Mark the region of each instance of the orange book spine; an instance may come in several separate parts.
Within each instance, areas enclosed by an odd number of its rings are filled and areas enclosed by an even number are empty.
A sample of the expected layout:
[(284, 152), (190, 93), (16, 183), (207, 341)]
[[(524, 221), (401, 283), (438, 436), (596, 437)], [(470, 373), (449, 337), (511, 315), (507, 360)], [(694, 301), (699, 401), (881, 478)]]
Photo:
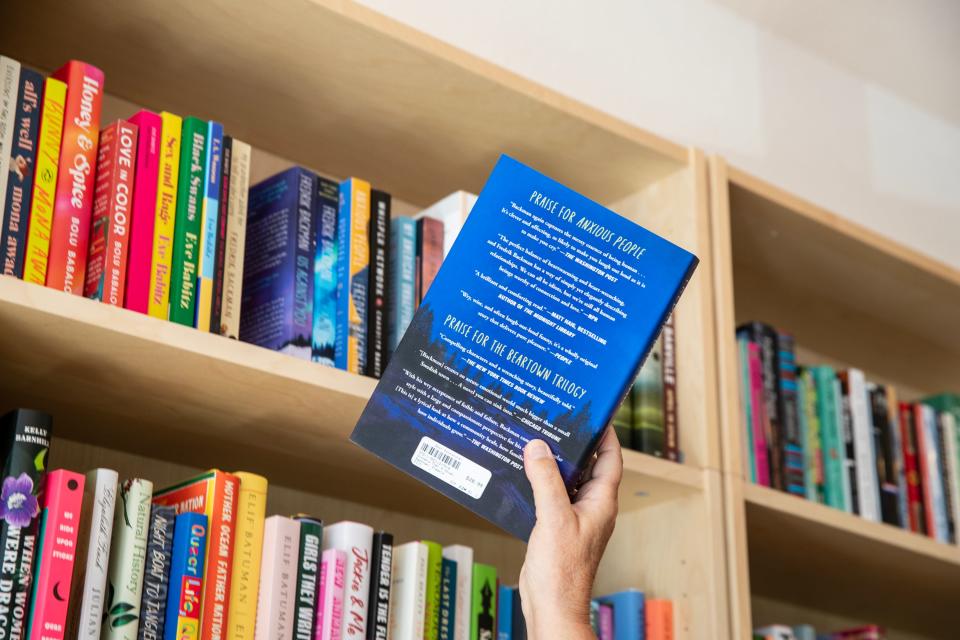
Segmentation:
[(661, 599), (647, 599), (645, 606), (645, 612), (646, 640), (673, 640), (674, 636), (673, 615), (673, 608), (671, 600)]

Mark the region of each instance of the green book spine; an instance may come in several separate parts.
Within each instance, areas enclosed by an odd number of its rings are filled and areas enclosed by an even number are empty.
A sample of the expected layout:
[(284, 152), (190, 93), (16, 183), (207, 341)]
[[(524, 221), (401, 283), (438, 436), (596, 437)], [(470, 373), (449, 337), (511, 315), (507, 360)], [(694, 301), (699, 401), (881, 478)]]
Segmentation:
[(798, 410), (802, 421), (805, 426), (805, 466), (806, 496), (809, 500), (820, 503), (824, 502), (823, 464), (822, 460), (820, 424), (817, 408), (817, 392), (816, 385), (812, 371), (808, 368), (804, 368), (800, 374), (798, 381), (799, 397), (803, 400)]
[(497, 595), (498, 589), (497, 571), (495, 567), (479, 563), (473, 565), (470, 633), (470, 640), (494, 640), (496, 632)]
[(204, 194), (207, 122), (191, 116), (183, 119), (180, 167), (176, 205), (174, 243), (172, 259), (169, 320), (188, 326), (194, 326), (197, 293), (196, 289), (199, 254), (199, 238), (201, 222), (201, 210)]
[(742, 418), (744, 425), (743, 435), (744, 437), (743, 448), (744, 462), (747, 466), (744, 470), (752, 483), (757, 483), (757, 470), (754, 447), (753, 420), (753, 408), (751, 400), (751, 393), (749, 365), (749, 341), (745, 338), (738, 338), (738, 349), (739, 357)]
[(110, 555), (105, 617), (101, 633), (101, 640), (137, 640), (151, 509), (153, 486), (150, 481), (142, 479), (130, 479), (121, 483), (118, 494), (119, 499), (115, 513)]
[(833, 368), (826, 366), (812, 367), (815, 383), (817, 399), (817, 411), (820, 428), (821, 447), (824, 470), (824, 500), (827, 505), (843, 510), (847, 508), (843, 487), (844, 463), (844, 451), (841, 433), (842, 426), (839, 420), (839, 403), (841, 399), (837, 397), (835, 385), (836, 376)]
[(320, 560), (319, 556), (322, 544), (322, 521), (303, 516), (294, 518), (300, 522), (300, 533), (294, 619), (294, 640), (312, 640), (314, 635)]
[(424, 618), (424, 640), (438, 640), (439, 634), (442, 575), (442, 555), (443, 549), (441, 545), (433, 541), (421, 540), (422, 543), (426, 545), (428, 554), (427, 561), (426, 602)]
[(633, 448), (642, 452), (659, 457), (666, 457), (662, 367), (663, 353), (663, 338), (662, 333), (648, 355), (633, 385), (634, 404), (633, 419)]

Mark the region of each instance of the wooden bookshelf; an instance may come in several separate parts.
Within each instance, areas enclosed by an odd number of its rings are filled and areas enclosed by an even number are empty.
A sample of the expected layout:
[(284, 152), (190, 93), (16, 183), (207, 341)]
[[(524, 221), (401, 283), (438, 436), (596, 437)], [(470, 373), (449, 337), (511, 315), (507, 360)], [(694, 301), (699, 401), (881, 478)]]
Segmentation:
[(951, 326), (960, 316), (960, 272), (857, 225), (728, 165), (720, 158), (710, 158), (710, 171), (719, 390), (731, 620), (734, 637), (747, 638), (751, 625), (812, 622), (833, 627), (871, 622), (886, 626), (895, 638), (953, 638), (960, 619), (952, 598), (960, 581), (960, 547), (939, 543), (928, 538), (755, 485), (745, 480), (735, 325), (748, 320), (763, 320), (795, 335), (799, 362), (860, 367), (871, 380), (894, 385), (904, 400), (960, 387), (960, 342)]
[[(106, 72), (105, 120), (131, 115), (136, 105), (221, 121), (229, 133), (254, 145), (253, 180), (297, 162), (332, 177), (359, 175), (393, 194), (400, 213), (412, 212), (457, 189), (479, 190), (501, 152), (508, 153), (696, 253), (702, 260), (676, 311), (681, 465), (626, 451), (619, 523), (597, 580), (597, 592), (633, 587), (676, 601), (677, 638), (720, 638), (729, 626), (719, 426), (707, 167), (703, 154), (662, 139), (463, 52), (347, 0), (242, 0), (230, 3), (152, 2), (117, 5), (85, 0), (67, 4), (44, 1), (0, 5), (0, 40), (3, 52), (39, 69), (52, 70), (71, 57), (87, 60)], [(350, 444), (346, 439), (375, 385), (373, 381), (0, 276), (0, 404), (36, 406), (54, 412), (57, 438), (51, 454), (53, 464), (84, 469), (100, 465), (169, 482), (201, 467), (245, 468), (266, 474), (272, 482), (269, 512), (310, 511), (329, 521), (350, 517), (395, 531), (399, 541), (422, 537), (474, 545), (480, 561), (497, 563), (505, 582), (515, 582), (525, 546)]]

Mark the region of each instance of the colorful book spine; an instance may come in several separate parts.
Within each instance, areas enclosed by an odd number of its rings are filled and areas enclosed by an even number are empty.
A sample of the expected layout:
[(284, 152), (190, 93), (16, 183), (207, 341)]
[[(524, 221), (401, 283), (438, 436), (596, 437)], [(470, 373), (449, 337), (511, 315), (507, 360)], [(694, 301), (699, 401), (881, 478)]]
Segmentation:
[(336, 549), (327, 549), (322, 555), (318, 609), (315, 628), (314, 640), (339, 640), (342, 635), (342, 630), (347, 556), (346, 552)]
[(954, 449), (953, 416), (948, 413), (934, 413), (937, 424), (937, 443), (943, 492), (944, 511), (946, 519), (946, 542), (953, 544), (957, 543), (957, 524), (960, 519), (960, 499), (958, 499), (958, 492), (960, 488), (956, 466), (956, 458)]
[(597, 612), (598, 640), (618, 640), (615, 633), (614, 620), (614, 609), (612, 605), (608, 603), (599, 603)]
[(753, 443), (754, 443), (753, 427), (754, 411), (750, 378), (749, 341), (739, 336), (737, 340), (738, 354), (738, 377), (740, 396), (740, 412), (742, 440), (742, 470), (744, 477), (753, 483), (758, 483), (756, 460)]
[(615, 636), (616, 640), (631, 638), (643, 638), (646, 624), (645, 599), (643, 592), (633, 589), (623, 591), (599, 598), (601, 604), (608, 604), (613, 607)]
[(321, 177), (318, 182), (316, 233), (316, 249), (314, 261), (314, 292), (311, 360), (328, 366), (335, 366), (336, 327), (338, 294), (337, 287), (339, 186), (337, 182)]
[(440, 602), (442, 583), (442, 546), (435, 542), (427, 540), (420, 540), (427, 547), (427, 567), (426, 598), (424, 616), (424, 640), (437, 640), (439, 634)]
[(422, 640), (424, 635), (428, 554), (426, 546), (422, 542), (414, 541), (395, 547), (394, 552), (394, 565), (392, 575), (392, 590), (393, 598), (389, 637), (393, 640)]
[(430, 217), (423, 217), (418, 220), (417, 238), (418, 242), (417, 252), (419, 268), (419, 288), (420, 300), (422, 301), (440, 269), (444, 256), (443, 250), (444, 236), (443, 222)]
[(346, 575), (349, 576), (344, 597), (343, 631), (342, 636), (346, 638), (360, 638), (365, 636), (368, 624), (370, 569), (370, 559), (372, 552), (373, 529), (366, 525), (349, 521), (334, 523), (326, 529), (324, 539), (324, 549), (338, 549), (347, 553)]
[(820, 427), (820, 443), (824, 474), (824, 503), (837, 509), (848, 510), (844, 489), (844, 474), (841, 427), (837, 419), (838, 413), (838, 399), (835, 392), (836, 373), (830, 366), (811, 367), (817, 398), (817, 414)]
[(29, 218), (23, 279), (41, 285), (45, 285), (51, 233), (63, 129), (63, 121), (67, 88), (65, 83), (54, 78), (46, 78), (40, 120), (38, 150)]
[(901, 526), (898, 496), (899, 450), (896, 446), (897, 441), (894, 437), (894, 429), (888, 414), (888, 406), (885, 388), (879, 385), (867, 383), (867, 391), (871, 409), (872, 426), (874, 446), (877, 455), (875, 460), (877, 477), (879, 482), (881, 515), (883, 522), (897, 526)]
[(770, 487), (785, 491), (782, 433), (783, 420), (780, 411), (780, 368), (778, 357), (777, 333), (771, 326), (758, 322), (752, 322), (737, 328), (737, 335), (742, 336), (759, 346), (763, 389), (763, 401), (765, 412), (766, 439), (770, 472)]
[(204, 196), (202, 208), (200, 246), (198, 266), (196, 311), (195, 326), (202, 331), (209, 331), (211, 317), (216, 255), (216, 243), (218, 228), (219, 204), (222, 175), (223, 149), (223, 127), (219, 122), (210, 121), (208, 125), (205, 169)]
[(902, 402), (899, 406), (900, 418), (899, 422), (902, 442), (907, 493), (908, 515), (907, 523), (911, 531), (919, 533), (927, 533), (926, 525), (925, 500), (923, 496), (923, 485), (918, 454), (916, 414), (913, 405)]
[(46, 286), (80, 296), (83, 290), (92, 205), (104, 75), (100, 69), (79, 61), (70, 61), (54, 73), (53, 77), (66, 83), (67, 87), (63, 132), (47, 272)]
[(88, 256), (83, 295), (118, 307), (123, 306), (129, 238), (129, 233), (138, 131), (136, 126), (122, 120), (105, 128), (100, 134)]
[(771, 486), (771, 461), (770, 449), (767, 438), (771, 430), (769, 419), (763, 375), (762, 353), (759, 345), (751, 341), (747, 341), (748, 347), (748, 361), (751, 396), (751, 404), (753, 416), (753, 449), (757, 475), (757, 482), (764, 486)]
[(250, 145), (237, 139), (232, 139), (231, 150), (231, 171), (229, 189), (229, 200), (224, 268), (221, 320), (219, 333), (231, 339), (238, 339), (240, 331), (241, 305), (249, 186), (249, 178), (251, 151)]
[(157, 505), (151, 507), (150, 523), (146, 553), (146, 570), (144, 575), (138, 634), (138, 640), (163, 640), (165, 630), (165, 614), (168, 596), (176, 513), (173, 507)]
[(6, 56), (0, 56), (0, 222), (3, 222), (8, 176), (10, 169), (10, 150), (13, 144), (14, 121), (16, 116), (19, 81), (21, 66), (19, 62)]
[(239, 489), (239, 481), (236, 476), (215, 468), (186, 481), (157, 493), (154, 497), (155, 503), (175, 506), (178, 514), (188, 511), (206, 514), (208, 521), (208, 541), (204, 565), (203, 591), (201, 618), (201, 640), (221, 640), (226, 630), (229, 617), (229, 605), (228, 596), (230, 592), (236, 529), (236, 502)]
[(140, 110), (128, 121), (138, 127), (138, 136), (133, 195), (131, 208), (130, 233), (127, 261), (127, 273), (123, 307), (145, 314), (149, 308), (150, 280), (156, 212), (158, 179), (161, 149), (162, 120), (160, 115), (148, 110)]
[(167, 112), (161, 112), (161, 141), (159, 161), (152, 249), (148, 303), (148, 312), (150, 316), (164, 320), (169, 318), (171, 272), (176, 218), (177, 193), (181, 148), (182, 118)]
[(204, 587), (205, 559), (209, 538), (208, 518), (203, 513), (185, 512), (176, 516), (174, 534), (167, 603), (165, 611), (164, 640), (199, 640), (200, 634), (201, 606)]
[(457, 562), (446, 557), (442, 557), (441, 591), (439, 623), (439, 640), (455, 640), (456, 626), (457, 568)]
[(846, 478), (847, 502), (849, 513), (860, 514), (860, 483), (858, 482), (857, 471), (856, 441), (851, 402), (849, 375), (848, 371), (840, 371), (837, 375), (837, 383), (839, 388), (838, 395), (841, 399), (840, 406), (840, 420), (842, 427), (844, 459), (844, 474)]
[(865, 378), (863, 372), (857, 369), (849, 369), (848, 374), (851, 415), (855, 441), (856, 463), (856, 474), (858, 486), (858, 502), (861, 516), (869, 520), (877, 522), (881, 521), (880, 492), (877, 471), (877, 453), (874, 445), (873, 418), (871, 414), (871, 405)]
[(897, 481), (898, 489), (897, 493), (900, 527), (909, 528), (909, 524), (907, 489), (902, 432), (900, 428), (900, 421), (899, 400), (896, 390), (893, 386), (886, 386), (887, 414), (890, 421), (895, 459), (897, 470)]
[(457, 573), (454, 636), (454, 640), (466, 640), (470, 637), (472, 612), (472, 597), (473, 591), (472, 574), (474, 563), (474, 554), (472, 548), (462, 545), (451, 545), (444, 548), (443, 557), (453, 561), (457, 564)]
[(417, 222), (411, 218), (402, 216), (393, 219), (391, 223), (390, 247), (389, 310), (389, 349), (391, 353), (397, 348), (404, 333), (412, 320), (414, 313), (419, 302), (419, 295), (417, 289)]
[(108, 564), (111, 548), (115, 505), (119, 483), (117, 472), (107, 469), (96, 469), (86, 473), (78, 542), (70, 595), (69, 619), (66, 629), (68, 637), (80, 640), (98, 640), (100, 636), (106, 593)]
[(388, 340), (388, 284), (391, 208), (391, 195), (373, 188), (370, 202), (371, 216), (369, 225), (370, 259), (369, 270), (368, 298), (367, 374), (380, 379), (390, 355)]
[(674, 317), (676, 313), (671, 313), (667, 318), (662, 330), (662, 350), (663, 404), (665, 447), (666, 458), (675, 462), (680, 460), (678, 407), (677, 396), (677, 368), (675, 322)]
[(212, 284), (212, 294), (209, 332), (221, 335), (222, 311), (226, 254), (226, 239), (229, 216), (230, 196), (230, 183), (232, 167), (232, 157), (233, 139), (229, 136), (224, 136), (223, 145), (223, 159), (221, 165), (220, 196), (218, 201), (219, 209), (217, 224), (216, 244)]
[(151, 481), (137, 478), (123, 481), (118, 490), (119, 503), (115, 512), (108, 578), (108, 596), (101, 636), (102, 640), (136, 640), (138, 636), (140, 613), (153, 488)]
[(36, 554), (38, 561), (30, 607), (29, 626), (27, 636), (30, 640), (63, 640), (69, 605), (69, 596), (75, 561), (85, 479), (83, 475), (67, 470), (53, 470), (47, 477), (43, 498), (42, 522)]
[(229, 611), (227, 640), (253, 640), (255, 632), (256, 612), (262, 550), (268, 483), (265, 477), (246, 472), (235, 472), (239, 485), (237, 502), (235, 544), (232, 572), (232, 581), (229, 598)]
[(2, 257), (2, 274), (19, 278), (23, 276), (24, 262), (26, 251), (26, 238), (33, 194), (33, 186), (39, 143), (38, 134), (44, 83), (43, 75), (31, 69), (21, 67), (17, 99), (11, 138), (8, 145), (0, 143), (0, 154), (9, 149), (9, 164), (6, 170), (6, 199), (0, 202), (2, 226), (0, 230), (0, 253)]
[[(0, 512), (0, 546), (3, 550), (3, 560), (0, 564), (0, 605), (6, 605), (6, 612), (0, 607), (0, 638), (23, 637), (26, 626), (26, 605), (29, 599), (40, 515), (39, 497), (43, 495), (46, 476), (46, 464), (52, 428), (52, 418), (47, 414), (33, 410), (19, 409), (5, 414), (0, 420), (0, 457), (3, 461), (3, 508)], [(20, 602), (25, 606), (13, 606)]]
[(650, 599), (645, 601), (646, 631), (645, 640), (673, 640), (674, 636), (673, 611), (673, 606), (671, 601), (666, 599)]
[(183, 119), (177, 188), (173, 249), (171, 264), (169, 320), (187, 326), (193, 326), (196, 312), (197, 283), (201, 222), (201, 210), (203, 206), (207, 149), (207, 122), (191, 116)]
[(927, 405), (919, 404), (916, 409), (917, 421), (917, 436), (918, 454), (924, 487), (925, 509), (927, 517), (927, 532), (929, 536), (941, 542), (948, 542), (949, 538), (943, 482), (943, 476), (941, 470), (941, 456), (938, 444), (939, 442), (936, 411)]
[(293, 634), (294, 640), (312, 640), (315, 629), (315, 620), (317, 604), (321, 546), (323, 525), (320, 520), (305, 516), (298, 516), (294, 519), (299, 523), (299, 540), (295, 587)]
[(335, 366), (353, 373), (366, 375), (369, 266), (369, 225), (371, 212), (370, 201), (371, 192), (369, 182), (350, 177), (340, 184), (338, 232), (338, 297), (336, 325)]
[(812, 371), (808, 368), (803, 368), (798, 377), (798, 398), (801, 402), (800, 407), (801, 422), (805, 425), (804, 438), (805, 471), (806, 499), (823, 504), (825, 490), (823, 460), (821, 445), (821, 427), (817, 408), (818, 404), (817, 389)]
[(369, 604), (369, 620), (366, 636), (367, 640), (387, 640), (389, 633), (390, 599), (392, 580), (393, 534), (381, 531), (373, 534)]
[(513, 588), (501, 584), (498, 589), (498, 606), (497, 619), (496, 623), (497, 627), (496, 640), (511, 640), (513, 622), (512, 618), (513, 610), (513, 600), (512, 596)]
[(648, 354), (632, 387), (633, 398), (632, 447), (637, 450), (661, 458), (666, 456), (664, 415), (663, 334), (661, 334)]
[(263, 553), (261, 564), (255, 635), (256, 640), (272, 640), (292, 637), (294, 631), (293, 618), (294, 614), (300, 523), (290, 518), (282, 516), (273, 516), (265, 520)]
[(779, 369), (778, 382), (778, 394), (779, 414), (781, 418), (782, 437), (781, 441), (784, 481), (784, 488), (789, 493), (802, 496), (807, 492), (804, 482), (804, 457), (803, 440), (800, 432), (799, 409), (797, 394), (796, 369), (794, 340), (791, 335), (779, 331), (777, 335), (777, 361)]
[(495, 638), (496, 630), (497, 596), (498, 579), (496, 567), (480, 563), (474, 563), (472, 580), (471, 617), (471, 627), (470, 638), (474, 640), (482, 640)]

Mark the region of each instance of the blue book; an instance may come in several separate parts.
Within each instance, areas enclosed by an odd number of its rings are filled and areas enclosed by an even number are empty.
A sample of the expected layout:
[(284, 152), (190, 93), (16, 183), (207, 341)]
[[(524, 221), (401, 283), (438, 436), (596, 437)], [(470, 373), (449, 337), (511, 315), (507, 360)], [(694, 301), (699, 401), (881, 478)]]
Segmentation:
[(138, 640), (152, 640), (164, 637), (165, 613), (167, 603), (176, 513), (174, 507), (154, 504), (151, 508), (150, 524), (148, 536), (138, 632)]
[(33, 191), (40, 115), (45, 78), (39, 73), (26, 67), (21, 67), (19, 84), (10, 150), (9, 174), (6, 186), (6, 199), (0, 199), (0, 220), (2, 224), (0, 231), (0, 253), (2, 257), (2, 274), (23, 278), (25, 251)]
[(204, 331), (209, 331), (213, 300), (218, 222), (219, 218), (223, 155), (223, 125), (211, 120), (208, 125), (204, 176), (205, 180), (200, 232), (200, 246), (197, 270), (197, 293), (194, 326)]
[(370, 203), (371, 191), (369, 183), (355, 178), (349, 178), (340, 184), (337, 269), (338, 277), (338, 292), (336, 322), (335, 367), (359, 374), (366, 374), (369, 269), (370, 248), (369, 241)]
[(521, 598), (519, 588), (512, 589), (512, 636), (511, 640), (526, 640), (527, 636), (526, 624), (522, 609)]
[(444, 557), (442, 560), (441, 577), (440, 614), (439, 621), (439, 640), (454, 640), (455, 636), (456, 610), (457, 564), (455, 560)]
[(339, 185), (334, 181), (318, 177), (318, 190), (316, 226), (316, 245), (314, 263), (313, 316), (312, 341), (312, 360), (328, 366), (334, 366), (336, 337), (338, 236)]
[(609, 604), (613, 607), (614, 627), (614, 640), (645, 640), (645, 598), (643, 592), (634, 589), (630, 589), (601, 597), (597, 599), (601, 604)]
[(934, 526), (933, 537), (940, 542), (950, 542), (950, 537), (944, 486), (945, 475), (941, 472), (944, 459), (940, 444), (937, 411), (926, 405), (921, 405), (922, 423), (917, 429), (923, 429), (923, 441), (927, 473), (922, 480), (924, 491), (930, 490)]
[(396, 350), (404, 333), (412, 320), (417, 306), (418, 296), (416, 284), (417, 263), (416, 258), (417, 236), (417, 221), (412, 218), (401, 216), (393, 219), (390, 242), (391, 274), (390, 284), (391, 290), (389, 314), (389, 343), (391, 352)]
[(500, 584), (498, 597), (497, 601), (498, 605), (497, 620), (497, 640), (512, 640), (513, 620), (513, 592), (517, 589)]
[(313, 273), (315, 254), (315, 204), (317, 193), (317, 175), (305, 169), (294, 167), (261, 182), (250, 189), (243, 280), (240, 331), (240, 340), (308, 360), (311, 360), (313, 312)]
[(175, 521), (169, 586), (164, 625), (164, 640), (178, 640), (181, 634), (192, 629), (195, 635), (199, 627), (199, 611), (203, 593), (204, 558), (207, 544), (207, 516), (199, 513), (187, 512), (177, 516)]
[(698, 261), (694, 255), (505, 155), (498, 162), (350, 437), (353, 441), (521, 539), (527, 539), (535, 521), (533, 496), (522, 466), (522, 448), (531, 438), (541, 438), (551, 446), (568, 489), (573, 489)]

